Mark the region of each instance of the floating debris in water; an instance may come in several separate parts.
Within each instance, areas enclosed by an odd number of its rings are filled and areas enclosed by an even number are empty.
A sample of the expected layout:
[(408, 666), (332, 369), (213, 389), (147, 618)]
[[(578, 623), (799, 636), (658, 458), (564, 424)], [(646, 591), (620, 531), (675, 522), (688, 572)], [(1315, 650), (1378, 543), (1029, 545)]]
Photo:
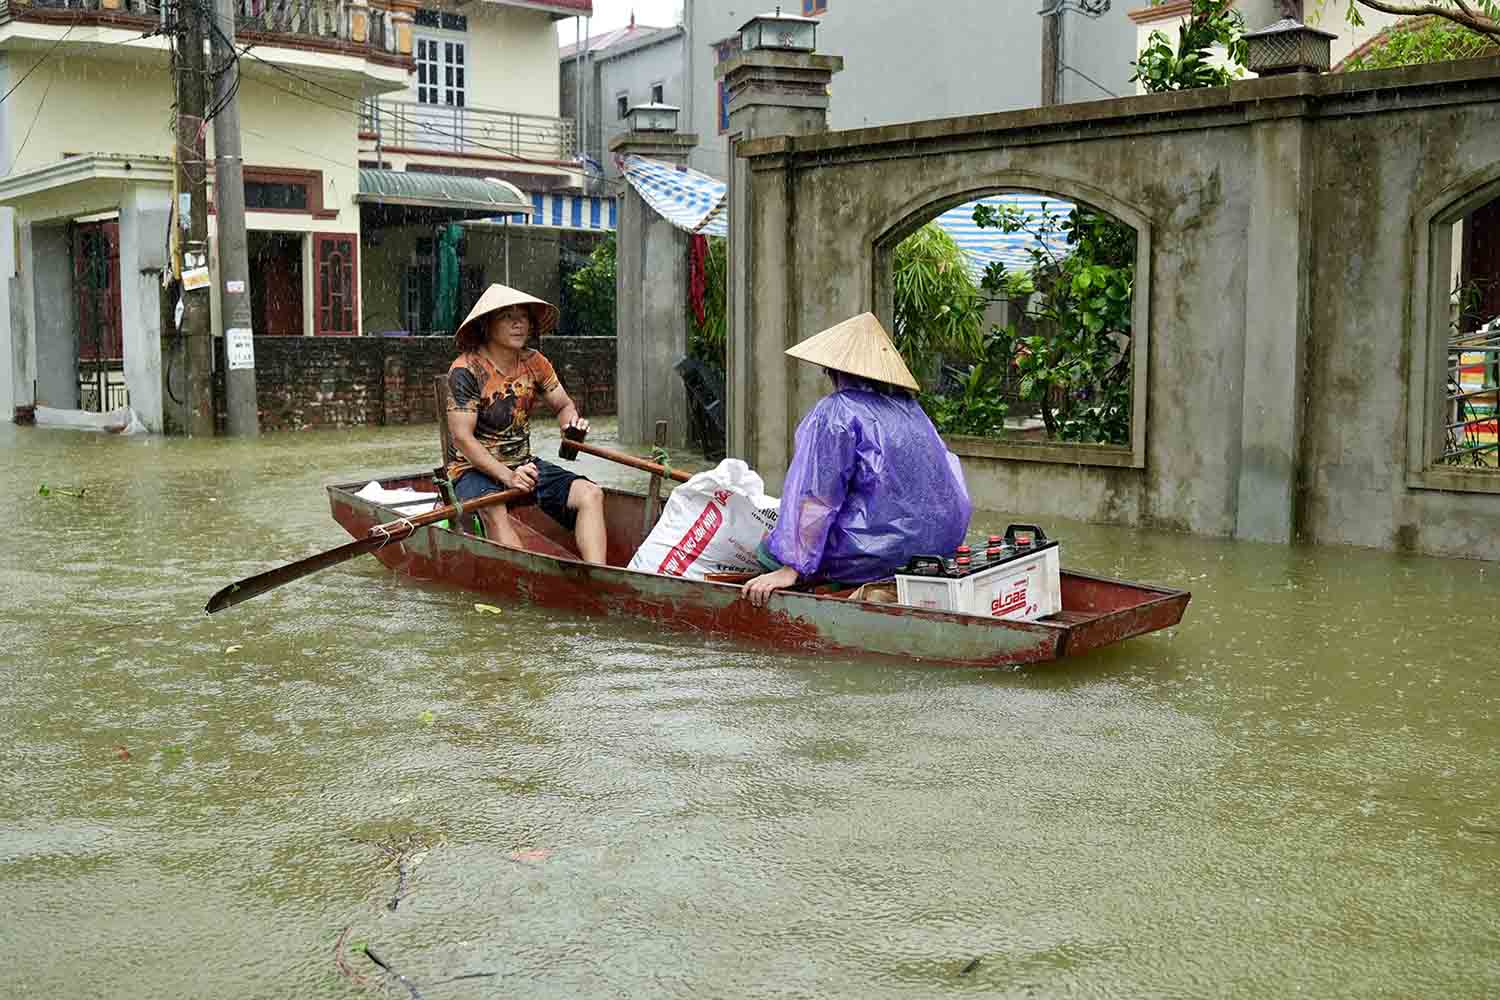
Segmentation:
[(964, 976), (970, 974), (980, 966), (982, 959), (981, 957), (975, 957), (970, 961), (960, 970), (959, 975)]
[(478, 612), (488, 614), (498, 615), (503, 614), (503, 609), (494, 605), (483, 603), (474, 603), (474, 609)]

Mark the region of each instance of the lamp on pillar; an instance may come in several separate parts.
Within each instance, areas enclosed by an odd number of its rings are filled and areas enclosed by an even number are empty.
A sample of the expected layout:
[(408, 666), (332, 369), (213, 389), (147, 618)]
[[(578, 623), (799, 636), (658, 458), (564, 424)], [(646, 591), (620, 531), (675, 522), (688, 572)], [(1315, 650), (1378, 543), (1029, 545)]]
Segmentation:
[(743, 51), (772, 50), (799, 52), (814, 52), (816, 47), (816, 19), (793, 15), (784, 15), (779, 5), (773, 13), (762, 14), (747, 21), (740, 30)]
[(668, 133), (677, 132), (680, 107), (659, 103), (642, 104), (629, 107), (626, 117), (632, 132), (643, 133)]
[(1331, 65), (1331, 42), (1337, 35), (1311, 27), (1291, 18), (1284, 18), (1264, 28), (1245, 34), (1247, 68), (1261, 77), (1300, 72), (1317, 73), (1327, 72)]

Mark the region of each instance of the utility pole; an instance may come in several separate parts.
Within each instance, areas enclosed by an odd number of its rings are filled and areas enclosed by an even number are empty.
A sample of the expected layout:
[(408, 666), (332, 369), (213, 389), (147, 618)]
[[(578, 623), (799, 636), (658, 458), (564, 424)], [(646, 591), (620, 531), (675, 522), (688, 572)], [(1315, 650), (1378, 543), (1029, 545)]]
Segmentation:
[(176, 103), (176, 141), (174, 153), (177, 195), (174, 267), (180, 278), (182, 312), (180, 326), (185, 387), (185, 432), (190, 436), (212, 436), (215, 430), (212, 391), (212, 355), (207, 244), (207, 228), (205, 115), (207, 91), (204, 0), (178, 0), (175, 37)]
[(249, 283), (239, 108), (236, 91), (239, 79), (239, 67), (234, 39), (234, 0), (215, 0), (216, 29), (209, 37), (216, 68), (214, 108), (215, 191), (219, 274), (221, 281), (221, 315), (225, 347), (226, 430), (229, 435), (254, 436), (258, 434), (258, 408)]
[(1041, 76), (1040, 106), (1050, 106), (1060, 103), (1059, 92), (1062, 0), (1050, 0), (1050, 8), (1042, 13)]

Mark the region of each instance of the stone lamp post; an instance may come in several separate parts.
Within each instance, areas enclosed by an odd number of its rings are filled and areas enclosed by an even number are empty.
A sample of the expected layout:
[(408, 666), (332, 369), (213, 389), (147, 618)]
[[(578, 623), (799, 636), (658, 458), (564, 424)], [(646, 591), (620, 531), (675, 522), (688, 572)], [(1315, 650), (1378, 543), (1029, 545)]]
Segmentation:
[(756, 16), (747, 21), (740, 29), (742, 51), (771, 50), (811, 53), (816, 49), (816, 19), (782, 13), (781, 7), (777, 6), (774, 12)]
[(661, 103), (650, 103), (629, 107), (626, 118), (632, 132), (639, 133), (670, 133), (677, 132), (680, 107)]
[(1301, 72), (1312, 73), (1326, 73), (1331, 67), (1331, 42), (1337, 35), (1311, 27), (1291, 18), (1285, 18), (1257, 31), (1243, 35), (1247, 48), (1247, 67), (1261, 77)]

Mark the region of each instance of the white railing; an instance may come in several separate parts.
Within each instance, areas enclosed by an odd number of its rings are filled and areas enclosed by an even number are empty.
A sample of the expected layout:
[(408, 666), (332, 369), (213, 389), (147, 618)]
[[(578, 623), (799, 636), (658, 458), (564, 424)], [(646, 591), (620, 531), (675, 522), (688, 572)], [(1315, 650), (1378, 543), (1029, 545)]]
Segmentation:
[(410, 101), (380, 99), (365, 102), (362, 128), (375, 136), (384, 148), (455, 153), (476, 156), (508, 155), (528, 160), (553, 161), (573, 161), (577, 148), (575, 123), (570, 119), (517, 113), (485, 108), (422, 104)]

